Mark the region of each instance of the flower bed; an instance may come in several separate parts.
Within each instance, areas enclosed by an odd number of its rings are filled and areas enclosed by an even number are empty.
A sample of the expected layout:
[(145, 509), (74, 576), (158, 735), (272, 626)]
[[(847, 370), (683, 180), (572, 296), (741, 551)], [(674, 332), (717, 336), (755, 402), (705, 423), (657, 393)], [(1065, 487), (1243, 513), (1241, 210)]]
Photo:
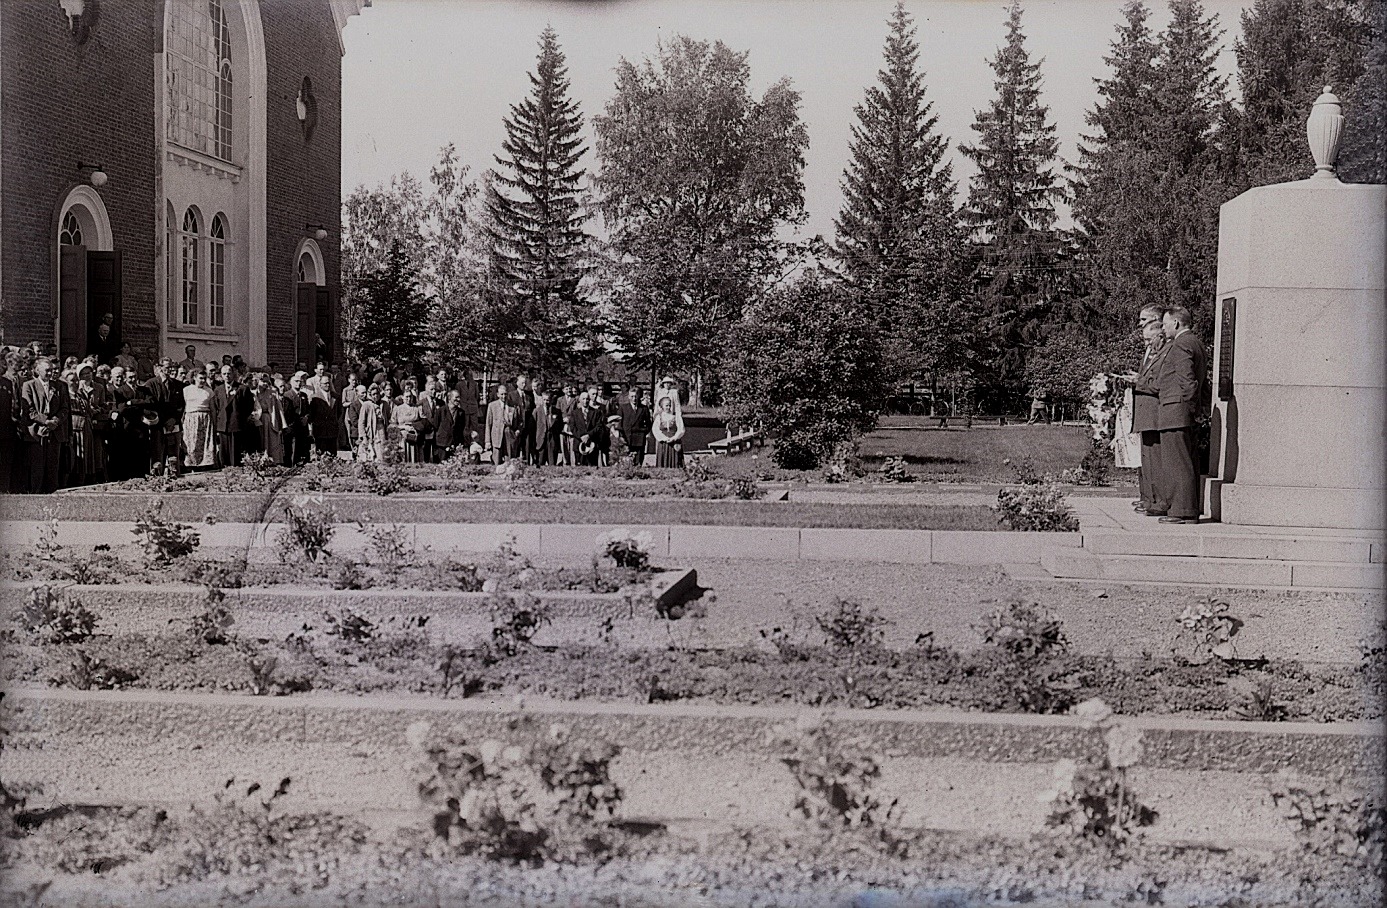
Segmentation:
[(883, 850), (866, 834), (817, 828), (722, 830), (706, 835), (702, 844), (665, 833), (658, 824), (617, 824), (605, 830), (608, 851), (545, 864), (488, 858), (481, 849), (448, 849), (446, 853), (424, 817), (392, 837), (372, 837), (356, 817), (265, 810), (263, 793), (173, 814), (148, 808), (102, 807), (26, 815), (26, 833), (8, 843), (1, 866), (7, 871), (0, 897), (16, 904), (30, 903), (33, 891), (47, 889), (50, 903), (100, 906), (402, 904), (514, 905), (518, 904), (633, 905), (746, 904), (749, 897), (765, 908), (834, 904), (1208, 904), (1332, 904), (1353, 908), (1380, 904), (1382, 881), (1349, 857), (1290, 848), (1266, 852), (1156, 843), (1133, 843), (1118, 863), (1106, 852), (1041, 835), (1027, 839), (930, 830), (901, 831), (897, 851)]
[(871, 644), (852, 648), (795, 641), (776, 629), (762, 631), (763, 645), (707, 650), (679, 648), (680, 624), (670, 624), (672, 648), (628, 650), (609, 645), (538, 647), (528, 641), (547, 619), (539, 605), (520, 602), (494, 607), (492, 639), (505, 645), (468, 648), (432, 642), (427, 632), (427, 614), (374, 624), (347, 609), (323, 619), (309, 616), (302, 631), (282, 641), (236, 639), (234, 622), (227, 627), (227, 643), (211, 643), (194, 633), (50, 636), (46, 641), (9, 629), (4, 661), (7, 681), (82, 688), (121, 687), (190, 691), (431, 693), (439, 696), (537, 694), (567, 699), (637, 702), (693, 701), (726, 704), (777, 704), (898, 709), (940, 707), (994, 711), (1063, 712), (1082, 700), (1099, 696), (1124, 715), (1171, 715), (1237, 719), (1333, 721), (1380, 718), (1381, 698), (1368, 666), (1308, 665), (1290, 661), (1244, 663), (1216, 661), (1195, 665), (1169, 658), (1129, 660), (1057, 652), (1027, 661), (995, 644), (964, 653), (926, 645), (908, 651), (890, 651)]

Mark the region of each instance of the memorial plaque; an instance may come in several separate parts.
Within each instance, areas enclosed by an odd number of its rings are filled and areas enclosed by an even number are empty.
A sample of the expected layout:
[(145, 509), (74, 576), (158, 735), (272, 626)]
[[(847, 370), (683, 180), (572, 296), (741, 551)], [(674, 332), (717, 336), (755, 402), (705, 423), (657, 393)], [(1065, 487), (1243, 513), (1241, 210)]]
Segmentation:
[(1218, 400), (1229, 401), (1234, 395), (1233, 379), (1236, 299), (1231, 297), (1221, 300), (1218, 363)]

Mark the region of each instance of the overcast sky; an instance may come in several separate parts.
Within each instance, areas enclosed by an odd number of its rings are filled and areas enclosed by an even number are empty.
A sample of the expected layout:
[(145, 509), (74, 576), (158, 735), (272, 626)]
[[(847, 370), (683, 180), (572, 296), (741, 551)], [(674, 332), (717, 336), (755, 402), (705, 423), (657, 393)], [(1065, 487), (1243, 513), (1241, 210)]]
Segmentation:
[[(476, 176), (491, 166), (504, 136), (503, 117), (529, 90), (527, 73), (534, 68), (538, 36), (547, 23), (555, 28), (568, 61), (573, 96), (580, 102), (591, 141), (590, 118), (601, 112), (613, 90), (615, 65), (624, 57), (635, 62), (654, 54), (660, 39), (676, 34), (724, 42), (734, 49), (749, 51), (753, 93), (758, 95), (777, 79), (788, 75), (802, 95), (801, 115), (811, 135), (804, 177), (809, 218), (800, 234), (831, 236), (840, 201), (840, 180), (848, 158), (853, 109), (876, 78), (894, 0), (376, 0), (344, 30), (342, 175), (344, 194), (361, 184), (375, 185), (406, 169), (424, 180), (442, 145), (452, 142)], [(907, 0), (916, 22), (928, 95), (932, 99), (963, 192), (972, 168), (956, 147), (972, 141), (974, 112), (987, 106), (994, 94), (989, 60), (1003, 40), (1006, 4), (1000, 0)], [(1106, 74), (1103, 62), (1121, 19), (1122, 0), (1029, 0), (1023, 19), (1032, 60), (1042, 60), (1044, 100), (1059, 131), (1062, 158), (1073, 160), (1084, 113), (1094, 105), (1093, 79)], [(1220, 66), (1236, 92), (1234, 45), (1241, 12), (1252, 0), (1203, 0), (1225, 30)], [(1153, 27), (1162, 28), (1168, 17), (1163, 3), (1153, 3)], [(583, 160), (594, 169), (594, 151)]]

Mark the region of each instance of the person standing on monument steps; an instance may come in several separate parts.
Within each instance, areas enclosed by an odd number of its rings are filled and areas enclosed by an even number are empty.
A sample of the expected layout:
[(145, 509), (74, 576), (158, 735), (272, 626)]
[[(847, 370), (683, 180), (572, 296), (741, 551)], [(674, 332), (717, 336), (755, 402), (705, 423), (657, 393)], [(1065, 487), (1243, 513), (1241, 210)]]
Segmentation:
[(1169, 340), (1158, 369), (1156, 382), (1159, 400), (1157, 428), (1159, 432), (1158, 478), (1157, 493), (1163, 498), (1158, 502), (1167, 513), (1159, 518), (1162, 523), (1197, 524), (1200, 511), (1197, 468), (1196, 463), (1195, 412), (1201, 397), (1201, 388), (1206, 376), (1207, 356), (1203, 343), (1191, 332), (1192, 317), (1188, 309), (1177, 306), (1167, 310), (1163, 317), (1163, 331)]
[(1157, 488), (1164, 489), (1159, 479), (1159, 442), (1158, 421), (1160, 402), (1156, 380), (1166, 348), (1162, 321), (1165, 309), (1151, 305), (1140, 312), (1140, 330), (1145, 348), (1140, 367), (1134, 377), (1132, 432), (1141, 434), (1140, 466), (1138, 471), (1140, 499), (1133, 503), (1135, 510), (1162, 517), (1165, 497), (1157, 492)]

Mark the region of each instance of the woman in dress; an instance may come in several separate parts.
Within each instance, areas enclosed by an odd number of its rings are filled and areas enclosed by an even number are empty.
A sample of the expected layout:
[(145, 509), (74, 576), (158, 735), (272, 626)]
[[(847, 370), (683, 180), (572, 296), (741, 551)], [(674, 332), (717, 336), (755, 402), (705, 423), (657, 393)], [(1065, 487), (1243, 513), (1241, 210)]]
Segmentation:
[(342, 407), (341, 433), (339, 437), (339, 443), (348, 453), (352, 459), (356, 459), (358, 446), (360, 414), (366, 391), (365, 386), (356, 384), (356, 377), (354, 373), (349, 377), (347, 386), (343, 390), (341, 403)]
[(81, 364), (80, 369), (75, 366), (72, 372), (66, 372), (70, 400), (71, 446), (70, 481), (74, 485), (87, 483), (92, 472), (90, 465), (95, 444), (95, 438), (87, 404), (87, 396), (83, 389), (91, 387), (95, 368), (88, 364)]
[(406, 463), (421, 463), (424, 440), (420, 424), (423, 420), (423, 414), (418, 395), (416, 382), (411, 377), (404, 380), (404, 390), (392, 411), (390, 418), (392, 433), (400, 438), (402, 455)]
[(251, 420), (260, 430), (261, 449), (274, 464), (285, 464), (285, 448), (283, 440), (283, 433), (285, 426), (285, 417), (279, 392), (271, 378), (263, 373), (259, 375), (258, 387), (255, 392)]
[(115, 397), (110, 384), (111, 366), (101, 365), (96, 368), (89, 388), (84, 389), (86, 407), (88, 411), (88, 420), (94, 436), (94, 443), (91, 450), (91, 464), (89, 471), (94, 478), (104, 482), (110, 479), (110, 447), (117, 417)]
[(216, 436), (212, 413), (213, 389), (209, 387), (207, 373), (201, 369), (194, 371), (191, 382), (183, 388), (184, 408), (182, 427), (186, 455), (185, 464), (190, 469), (214, 468), (216, 464), (215, 440)]
[(667, 395), (659, 396), (652, 429), (656, 442), (656, 467), (683, 467), (682, 442), (685, 431), (681, 413), (677, 410), (677, 395)]
[(368, 462), (381, 462), (385, 461), (386, 445), (386, 419), (383, 413), (381, 404), (382, 396), (381, 387), (373, 383), (365, 392), (365, 396), (361, 401), (358, 422), (358, 456), (360, 460)]

